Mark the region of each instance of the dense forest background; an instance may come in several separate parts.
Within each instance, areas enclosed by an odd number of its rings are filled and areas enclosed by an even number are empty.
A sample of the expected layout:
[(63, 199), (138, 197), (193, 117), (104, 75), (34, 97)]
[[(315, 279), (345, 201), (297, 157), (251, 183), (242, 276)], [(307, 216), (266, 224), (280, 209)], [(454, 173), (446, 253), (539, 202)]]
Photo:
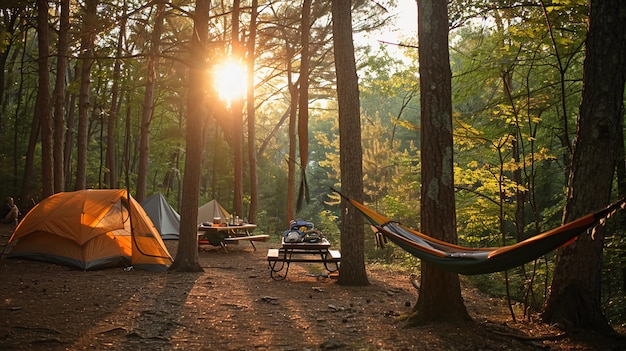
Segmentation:
[[(186, 105), (189, 58), (193, 5), (191, 1), (84, 0), (36, 1), (7, 0), (0, 7), (0, 188), (2, 196), (14, 196), (23, 213), (38, 200), (55, 192), (87, 188), (127, 188), (139, 201), (160, 191), (175, 209), (180, 208), (184, 153), (202, 153), (200, 204), (214, 199), (258, 224), (258, 231), (271, 234), (281, 232), (291, 217), (311, 220), (337, 243), (339, 208), (329, 187), (340, 187), (336, 89), (332, 49), (330, 1), (311, 1), (309, 38), (301, 36), (302, 3), (290, 1), (212, 1), (206, 83), (210, 114), (203, 130), (205, 150), (190, 150), (185, 147)], [(468, 246), (499, 246), (519, 241), (562, 224), (581, 91), (589, 8), (586, 1), (533, 2), (462, 0), (449, 2), (456, 200), (459, 243)], [(395, 43), (367, 40), (396, 27), (397, 1), (362, 1), (353, 1), (353, 25), (360, 91), (365, 201), (375, 209), (411, 227), (420, 228), (419, 83), (416, 34)], [(512, 271), (472, 277), (471, 281), (492, 294), (508, 295), (526, 311), (541, 310), (555, 265), (553, 254)], [(603, 310), (612, 325), (626, 322), (623, 255), (626, 244), (622, 229), (609, 227), (605, 239), (602, 297)], [(388, 263), (400, 262), (414, 270), (420, 262), (392, 246), (375, 250), (373, 236), (366, 235), (367, 259)], [(216, 80), (217, 70), (228, 59), (249, 69), (240, 82), (234, 73), (218, 80), (250, 88), (239, 97), (227, 97)], [(310, 199), (301, 205), (296, 204), (302, 181), (301, 174), (305, 174)], [(622, 156), (615, 182), (616, 199), (620, 180), (626, 179)], [(306, 100), (301, 102), (303, 81), (307, 81)], [(303, 48), (307, 48), (307, 65), (302, 64)], [(305, 105), (306, 117), (299, 113)]]

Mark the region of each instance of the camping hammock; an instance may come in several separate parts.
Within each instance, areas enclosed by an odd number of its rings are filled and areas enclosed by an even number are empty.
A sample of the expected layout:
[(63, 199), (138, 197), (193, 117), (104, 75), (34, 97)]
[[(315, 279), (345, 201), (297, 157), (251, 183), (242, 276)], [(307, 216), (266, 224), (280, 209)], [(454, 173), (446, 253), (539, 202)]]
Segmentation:
[(626, 198), (610, 205), (604, 209), (587, 215), (559, 227), (537, 235), (515, 244), (496, 248), (469, 248), (445, 242), (431, 237), (395, 222), (357, 202), (339, 194), (357, 208), (371, 223), (377, 235), (381, 235), (416, 257), (438, 266), (443, 269), (465, 275), (472, 275), (489, 273), (507, 270), (531, 261), (540, 257), (560, 247), (567, 245), (576, 240), (578, 236), (586, 231), (604, 223), (618, 208), (626, 208)]

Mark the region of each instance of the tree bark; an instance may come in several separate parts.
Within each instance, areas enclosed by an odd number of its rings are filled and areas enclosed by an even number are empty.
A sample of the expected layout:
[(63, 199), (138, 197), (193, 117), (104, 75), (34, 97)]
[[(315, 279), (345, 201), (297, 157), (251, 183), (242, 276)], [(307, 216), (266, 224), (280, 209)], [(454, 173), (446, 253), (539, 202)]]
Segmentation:
[[(332, 0), (332, 9), (335, 68), (337, 81), (337, 92), (339, 115), (340, 159), (340, 167), (341, 189), (345, 195), (359, 202), (363, 202), (363, 180), (360, 111), (360, 103), (352, 31), (351, 1), (343, 0)], [(341, 236), (342, 261), (338, 283), (344, 285), (368, 285), (369, 283), (365, 268), (364, 247), (364, 220), (362, 215), (357, 211), (348, 207), (343, 198), (340, 228)]]
[[(242, 216), (244, 212), (243, 205), (243, 96), (237, 96), (231, 103), (231, 119), (233, 143), (232, 141), (234, 157), (234, 193), (233, 205), (234, 215)], [(233, 2), (231, 39), (232, 37), (232, 58), (235, 62), (240, 63), (243, 57), (243, 49), (239, 37), (239, 24), (240, 0), (234, 0)]]
[(204, 150), (204, 140), (203, 135), (207, 112), (205, 93), (205, 86), (204, 73), (206, 69), (206, 59), (208, 36), (208, 28), (210, 5), (210, 0), (197, 0), (194, 16), (194, 25), (190, 48), (189, 73), (189, 93), (187, 111), (185, 170), (183, 177), (183, 191), (182, 196), (179, 244), (175, 260), (169, 270), (183, 272), (202, 272), (203, 270), (198, 261), (197, 230), (198, 196), (200, 188), (200, 181), (202, 158), (202, 150)]
[[(29, 138), (24, 164), (23, 180), (20, 194), (21, 199), (24, 200), (31, 196), (35, 195), (32, 188), (34, 175), (34, 164), (35, 150), (40, 129), (40, 120), (33, 115), (32, 123), (30, 123), (31, 129), (30, 128)], [(20, 84), (19, 93), (22, 93), (23, 89), (22, 88), (24, 80), (24, 69), (20, 69)], [(22, 51), (21, 66), (25, 67), (25, 51)], [(28, 42), (28, 31), (24, 31), (24, 42)], [(15, 135), (17, 139), (17, 117), (16, 120), (16, 128)], [(17, 141), (15, 141), (15, 150), (17, 150)], [(14, 168), (17, 172), (17, 163)], [(14, 160), (18, 160), (16, 156)]]
[(139, 166), (137, 178), (137, 186), (135, 198), (140, 203), (144, 200), (146, 193), (148, 174), (148, 167), (150, 158), (149, 135), (151, 122), (154, 110), (154, 96), (159, 58), (159, 50), (165, 14), (165, 3), (159, 0), (156, 5), (156, 9), (154, 23), (154, 27), (151, 35), (149, 52), (147, 56), (148, 62), (147, 61), (146, 84), (142, 106), (139, 154)]
[(35, 112), (36, 118), (41, 121), (42, 160), (42, 197), (46, 198), (54, 193), (53, 125), (50, 108), (49, 47), (48, 12), (48, 4), (46, 0), (37, 0), (37, 21), (38, 43), (38, 86)]
[(65, 111), (67, 76), (68, 64), (70, 15), (69, 0), (61, 0), (60, 5), (60, 10), (59, 29), (57, 49), (57, 69), (54, 96), (54, 145), (53, 149), (54, 159), (54, 193), (61, 192), (65, 190), (64, 134), (65, 130)]
[[(626, 4), (621, 0), (591, 0), (588, 33), (586, 41), (586, 54), (584, 62), (582, 99), (579, 111), (578, 126), (569, 180), (568, 194), (563, 221), (565, 223), (603, 207), (610, 201), (617, 151), (617, 143), (620, 139), (619, 131), (625, 79), (626, 29)], [(604, 231), (600, 229), (593, 235), (583, 235), (574, 243), (559, 251), (549, 296), (541, 316), (546, 322), (563, 324), (568, 327), (592, 329), (602, 331), (612, 331), (601, 309), (601, 271)]]
[[(421, 154), (422, 164), (421, 175), (422, 179), (421, 198), (421, 229), (426, 234), (451, 243), (456, 243), (456, 220), (454, 190), (451, 85), (451, 72), (449, 63), (447, 2), (439, 0), (420, 0), (418, 6), (419, 66), (421, 94)], [(462, 299), (458, 275), (448, 272), (422, 261), (421, 266), (421, 289), (413, 314), (408, 321), (409, 325), (419, 324), (437, 321), (455, 323), (463, 323), (470, 320)]]
[(256, 121), (255, 114), (254, 73), (255, 69), (255, 47), (258, 11), (258, 0), (252, 0), (251, 8), (250, 31), (247, 46), (247, 120), (248, 144), (248, 157), (249, 167), (250, 189), (250, 205), (248, 213), (248, 219), (250, 223), (256, 223), (258, 211), (258, 183), (257, 160), (255, 125)]
[(94, 61), (94, 45), (97, 21), (97, 12), (98, 0), (87, 0), (85, 5), (84, 22), (80, 35), (81, 39), (81, 48), (80, 61), (81, 65), (80, 74), (79, 103), (78, 110), (77, 155), (75, 190), (87, 189), (87, 178), (88, 132), (89, 123), (88, 118), (88, 114), (90, 107), (90, 73), (92, 65)]
[(293, 219), (295, 219), (295, 180), (296, 148), (296, 126), (298, 89), (296, 85), (293, 81), (292, 75), (293, 69), (291, 59), (293, 56), (293, 50), (286, 39), (287, 67), (287, 81), (290, 99), (289, 118), (288, 128), (289, 144), (288, 157), (287, 161), (288, 167), (287, 203), (287, 223), (285, 223), (285, 228), (289, 227), (288, 222)]
[[(73, 165), (72, 158), (73, 154), (72, 151), (74, 148), (76, 131), (74, 127), (75, 123), (76, 109), (76, 105), (77, 93), (70, 93), (66, 107), (68, 108), (66, 125), (67, 127), (64, 138), (64, 170), (66, 181), (65, 187), (66, 189), (70, 187), (70, 182), (73, 176)], [(78, 80), (80, 69), (78, 64), (74, 66), (73, 75), (71, 74), (72, 70), (67, 71), (71, 77), (67, 80), (71, 82), (75, 82)]]
[(107, 139), (106, 166), (108, 170), (105, 176), (105, 181), (112, 190), (118, 188), (117, 174), (116, 153), (115, 143), (116, 139), (116, 134), (115, 129), (117, 121), (118, 111), (118, 100), (120, 100), (120, 84), (122, 64), (123, 43), (126, 33), (127, 16), (126, 15), (127, 9), (125, 1), (124, 3), (122, 19), (119, 24), (119, 33), (117, 42), (116, 55), (113, 71), (113, 79), (111, 91), (111, 104), (108, 115), (107, 126)]
[(309, 144), (308, 135), (308, 121), (309, 91), (310, 59), (309, 48), (311, 20), (311, 8), (312, 0), (304, 0), (302, 6), (302, 14), (300, 27), (301, 33), (300, 71), (299, 77), (298, 116), (297, 124), (298, 134), (298, 146), (300, 157), (300, 182), (299, 191), (296, 204), (296, 213), (302, 209), (304, 200), (308, 200), (308, 190), (306, 182), (306, 171), (308, 159), (308, 148)]

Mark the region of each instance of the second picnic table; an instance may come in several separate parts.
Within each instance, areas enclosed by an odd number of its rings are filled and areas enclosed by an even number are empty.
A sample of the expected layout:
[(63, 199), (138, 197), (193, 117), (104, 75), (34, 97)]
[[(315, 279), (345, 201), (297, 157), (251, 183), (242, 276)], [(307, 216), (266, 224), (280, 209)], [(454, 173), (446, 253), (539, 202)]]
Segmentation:
[(219, 246), (226, 250), (225, 244), (238, 244), (239, 241), (246, 240), (250, 242), (255, 251), (256, 247), (253, 242), (256, 241), (266, 241), (269, 237), (269, 235), (251, 235), (251, 231), (257, 227), (255, 224), (244, 223), (246, 224), (234, 225), (200, 225), (198, 228), (198, 236), (199, 244), (204, 244), (206, 243), (215, 246)]
[(341, 258), (341, 253), (337, 250), (330, 249), (331, 245), (327, 239), (323, 238), (321, 241), (313, 243), (307, 242), (298, 242), (292, 243), (283, 241), (280, 249), (268, 249), (267, 259), (269, 265), (271, 278), (275, 280), (282, 280), (286, 278), (288, 273), (290, 264), (293, 262), (313, 263), (318, 262), (323, 263), (325, 269), (331, 273), (338, 271)]

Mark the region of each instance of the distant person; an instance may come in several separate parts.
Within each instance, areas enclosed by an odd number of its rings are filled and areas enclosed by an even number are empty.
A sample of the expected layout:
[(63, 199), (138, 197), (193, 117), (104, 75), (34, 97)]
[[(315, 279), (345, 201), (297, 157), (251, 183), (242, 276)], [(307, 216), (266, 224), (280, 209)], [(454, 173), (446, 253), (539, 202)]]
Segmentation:
[(17, 225), (19, 216), (19, 210), (14, 203), (14, 199), (11, 197), (7, 197), (5, 203), (2, 207), (0, 211), (0, 219), (2, 223), (9, 224), (13, 224)]

